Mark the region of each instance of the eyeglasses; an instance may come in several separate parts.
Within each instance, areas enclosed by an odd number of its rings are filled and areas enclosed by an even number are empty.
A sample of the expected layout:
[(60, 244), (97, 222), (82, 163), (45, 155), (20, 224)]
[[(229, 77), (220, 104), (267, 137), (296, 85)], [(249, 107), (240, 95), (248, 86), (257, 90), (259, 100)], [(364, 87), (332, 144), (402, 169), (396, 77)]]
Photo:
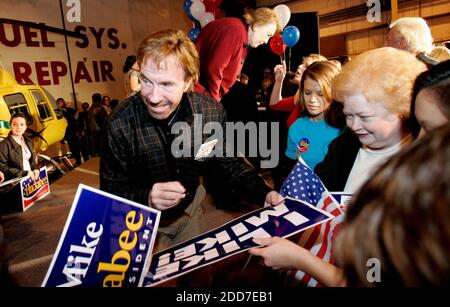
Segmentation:
[(434, 59), (426, 54), (427, 53), (423, 52), (418, 54), (417, 53), (416, 57), (423, 62), (429, 66), (433, 66), (439, 64), (439, 62)]

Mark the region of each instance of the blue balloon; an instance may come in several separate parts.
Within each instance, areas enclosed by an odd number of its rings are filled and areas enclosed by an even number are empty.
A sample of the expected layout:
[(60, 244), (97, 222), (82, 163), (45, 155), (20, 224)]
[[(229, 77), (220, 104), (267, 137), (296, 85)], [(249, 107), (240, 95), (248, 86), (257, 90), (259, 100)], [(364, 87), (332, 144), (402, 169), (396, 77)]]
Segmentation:
[(200, 32), (200, 29), (196, 28), (192, 28), (188, 33), (188, 35), (192, 42), (196, 42), (195, 41), (197, 38)]
[(192, 15), (190, 11), (190, 8), (192, 4), (192, 0), (185, 0), (184, 5), (184, 10), (189, 19), (194, 22), (198, 20), (196, 19), (195, 19)]
[(295, 26), (289, 26), (285, 28), (282, 33), (282, 39), (285, 44), (290, 48), (292, 47), (299, 41), (300, 37), (300, 33), (299, 29)]

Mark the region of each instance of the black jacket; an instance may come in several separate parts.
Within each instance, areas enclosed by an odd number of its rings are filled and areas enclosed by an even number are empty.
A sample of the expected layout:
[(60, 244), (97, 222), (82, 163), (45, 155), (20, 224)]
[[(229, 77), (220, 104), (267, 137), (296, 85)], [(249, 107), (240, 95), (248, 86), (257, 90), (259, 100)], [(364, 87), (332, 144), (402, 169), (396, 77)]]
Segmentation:
[(359, 150), (362, 145), (357, 137), (347, 128), (342, 134), (331, 142), (326, 156), (323, 161), (316, 166), (314, 170), (329, 191), (338, 192), (343, 191), (349, 175)]
[[(5, 174), (5, 181), (13, 178), (25, 176), (28, 172), (23, 170), (23, 162), (22, 149), (20, 145), (15, 141), (10, 133), (5, 140), (0, 142), (0, 170)], [(32, 170), (38, 169), (36, 161), (36, 155), (34, 151), (30, 138), (24, 137), (25, 142), (31, 153), (31, 157), (29, 161)]]
[[(178, 205), (163, 212), (162, 218), (179, 216), (192, 201), (199, 183), (199, 179), (203, 174), (207, 163), (212, 159), (216, 160), (226, 176), (222, 179), (228, 182), (240, 192), (256, 202), (263, 204), (266, 194), (271, 191), (256, 171), (237, 158), (227, 157), (213, 157), (197, 160), (193, 159), (200, 145), (215, 137), (218, 141), (216, 145), (217, 150), (224, 150), (226, 146), (220, 136), (226, 136), (225, 128), (222, 135), (212, 134), (217, 132), (214, 128), (207, 132), (204, 127), (208, 123), (218, 123), (225, 127), (225, 112), (222, 106), (210, 97), (194, 93), (184, 95), (178, 110), (169, 122), (157, 121), (150, 116), (143, 100), (140, 95), (131, 96), (123, 103), (117, 106), (107, 119), (103, 136), (104, 151), (101, 157), (100, 170), (100, 189), (142, 204), (148, 204), (148, 195), (153, 184), (160, 182), (179, 181), (187, 190), (186, 198)], [(184, 123), (185, 129), (179, 130), (176, 135), (171, 134), (172, 123)], [(179, 142), (181, 133), (186, 131), (189, 139)], [(187, 154), (182, 155), (185, 149)]]

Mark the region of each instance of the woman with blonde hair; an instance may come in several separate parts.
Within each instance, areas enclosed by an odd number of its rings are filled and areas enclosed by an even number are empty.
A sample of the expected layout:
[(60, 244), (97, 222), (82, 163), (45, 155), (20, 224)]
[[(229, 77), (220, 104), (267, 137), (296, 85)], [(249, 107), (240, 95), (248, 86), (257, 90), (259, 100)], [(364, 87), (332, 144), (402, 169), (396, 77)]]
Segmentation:
[(249, 49), (258, 47), (259, 45), (266, 44), (271, 37), (282, 30), (281, 23), (276, 13), (271, 9), (263, 7), (255, 10), (250, 10), (241, 18), (237, 18), (231, 17), (218, 19), (211, 22), (201, 31), (195, 42), (200, 58), (200, 80), (196, 87), (196, 91), (207, 93), (219, 102), (223, 95), (227, 93), (231, 87), (236, 82), (236, 78), (240, 73)]
[(373, 173), (375, 169), (390, 157), (412, 141), (412, 135), (408, 123), (410, 115), (410, 109), (413, 85), (416, 78), (420, 73), (426, 70), (426, 66), (413, 55), (407, 52), (389, 47), (385, 47), (366, 52), (356, 57), (345, 65), (342, 72), (335, 80), (333, 86), (333, 98), (343, 103), (343, 110), (348, 128), (345, 132), (331, 143), (328, 153), (323, 162), (316, 166), (315, 171), (328, 189), (334, 191), (356, 192)]
[[(376, 171), (378, 167), (412, 142), (412, 136), (408, 124), (409, 112), (414, 81), (421, 72), (426, 70), (426, 66), (413, 55), (408, 52), (388, 47), (367, 51), (344, 65), (342, 72), (333, 81), (333, 98), (342, 103), (348, 129), (331, 143), (324, 161), (318, 164), (315, 169), (316, 173), (330, 191), (344, 191), (352, 193), (357, 192)], [(256, 243), (266, 247), (251, 250), (252, 254), (264, 257), (266, 265), (277, 268), (296, 268), (311, 276), (324, 285), (329, 286), (345, 285), (345, 278), (340, 269), (328, 262), (314, 255), (308, 250), (288, 240), (275, 237), (254, 239)]]

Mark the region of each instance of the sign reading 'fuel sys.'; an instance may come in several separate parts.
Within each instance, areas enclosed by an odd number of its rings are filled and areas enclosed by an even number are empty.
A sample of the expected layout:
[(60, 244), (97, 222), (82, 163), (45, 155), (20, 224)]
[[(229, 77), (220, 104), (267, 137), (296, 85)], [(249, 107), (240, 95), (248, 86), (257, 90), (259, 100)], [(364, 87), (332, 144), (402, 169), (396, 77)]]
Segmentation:
[(79, 185), (71, 210), (56, 251), (42, 286), (53, 287), (137, 287), (142, 285), (143, 273), (147, 271), (148, 261), (155, 239), (160, 216), (160, 212), (156, 210), (87, 186)]
[(13, 3), (5, 1), (0, 1), (0, 10), (4, 18), (0, 18), (0, 47), (2, 51), (0, 61), (4, 69), (11, 73), (19, 84), (37, 84), (43, 87), (55, 98), (62, 97), (70, 104), (74, 99), (74, 94), (78, 102), (91, 101), (92, 93), (98, 92), (120, 100), (125, 97), (122, 67), (127, 55), (134, 53), (133, 38), (131, 32), (129, 15), (122, 12), (128, 12), (129, 4), (127, 0), (105, 1), (55, 0), (33, 0), (33, 5), (28, 1), (17, 1)]

